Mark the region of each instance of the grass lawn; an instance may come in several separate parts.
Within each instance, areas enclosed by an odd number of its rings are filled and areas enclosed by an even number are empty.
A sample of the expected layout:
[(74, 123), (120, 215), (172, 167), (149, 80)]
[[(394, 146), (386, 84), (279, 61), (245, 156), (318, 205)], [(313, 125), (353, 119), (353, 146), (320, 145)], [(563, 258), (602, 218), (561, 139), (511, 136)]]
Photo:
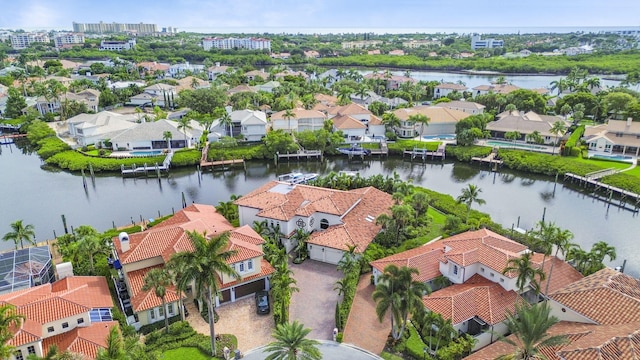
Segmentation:
[(614, 161), (589, 158), (575, 157), (577, 158), (573, 158), (574, 161), (583, 163), (588, 164), (592, 164), (597, 166), (601, 166), (604, 169), (612, 168), (619, 169), (625, 169), (631, 167), (630, 163)]
[(167, 360), (180, 360), (184, 359), (197, 360), (201, 360), (199, 359), (205, 360), (214, 359), (210, 357), (205, 355), (201, 351), (196, 348), (190, 347), (181, 347), (181, 348), (165, 351), (167, 352), (163, 353), (162, 359)]

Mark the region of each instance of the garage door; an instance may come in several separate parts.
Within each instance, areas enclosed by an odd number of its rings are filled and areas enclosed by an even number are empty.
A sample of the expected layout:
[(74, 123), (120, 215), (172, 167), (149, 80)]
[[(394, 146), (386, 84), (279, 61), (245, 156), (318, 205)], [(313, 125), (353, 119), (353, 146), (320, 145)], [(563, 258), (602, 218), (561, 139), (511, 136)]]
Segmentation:
[(323, 248), (320, 246), (314, 245), (310, 245), (309, 254), (309, 255), (312, 260), (323, 261), (324, 261), (324, 255)]
[(235, 288), (235, 295), (236, 299), (246, 296), (265, 289), (265, 283), (263, 278), (248, 284), (241, 285)]
[(341, 259), (344, 253), (340, 250), (329, 248), (325, 248), (325, 262), (327, 263), (334, 264), (338, 264)]
[(226, 290), (221, 291), (221, 297), (219, 300), (220, 303), (224, 303), (230, 301), (231, 298), (230, 293), (230, 289), (226, 289)]

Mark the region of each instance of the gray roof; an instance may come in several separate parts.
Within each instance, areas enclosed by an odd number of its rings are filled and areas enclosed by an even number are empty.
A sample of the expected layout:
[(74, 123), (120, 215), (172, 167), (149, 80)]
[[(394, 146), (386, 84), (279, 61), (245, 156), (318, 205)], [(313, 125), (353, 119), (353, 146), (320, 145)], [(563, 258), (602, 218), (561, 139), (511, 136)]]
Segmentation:
[[(185, 136), (183, 132), (177, 129), (178, 123), (174, 121), (164, 119), (153, 122), (143, 122), (134, 127), (115, 136), (110, 140), (113, 142), (129, 142), (150, 140), (148, 141), (157, 140), (163, 140), (165, 130), (171, 132), (173, 139), (180, 139)], [(192, 137), (193, 133), (192, 130), (186, 129), (187, 137)]]
[(230, 117), (234, 123), (239, 123), (243, 125), (266, 125), (267, 122), (265, 113), (261, 111), (247, 110), (239, 110), (231, 112)]
[(552, 134), (550, 130), (555, 122), (560, 121), (564, 123), (567, 128), (570, 124), (560, 117), (556, 116), (540, 115), (532, 111), (525, 114), (515, 111), (511, 113), (505, 112), (498, 115), (498, 120), (487, 123), (486, 129), (488, 130), (504, 132), (517, 131), (524, 134), (528, 134), (537, 131), (543, 136), (556, 136), (556, 134)]

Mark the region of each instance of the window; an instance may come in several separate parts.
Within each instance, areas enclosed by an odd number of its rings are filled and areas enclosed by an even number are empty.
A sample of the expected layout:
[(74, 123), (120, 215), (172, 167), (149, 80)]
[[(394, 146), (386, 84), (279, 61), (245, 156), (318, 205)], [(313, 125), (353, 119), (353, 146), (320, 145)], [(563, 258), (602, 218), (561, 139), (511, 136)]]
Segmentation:
[(77, 324), (83, 324), (84, 322), (84, 318), (78, 318), (77, 320)]
[(31, 355), (33, 354), (34, 356), (36, 353), (35, 346), (30, 346), (26, 349), (28, 350), (28, 354)]
[(48, 333), (54, 332), (54, 328), (55, 327), (51, 326), (47, 328)]
[(62, 328), (65, 329), (69, 327), (69, 323), (67, 322), (63, 323), (62, 324)]
[(174, 308), (173, 304), (168, 304), (167, 307), (167, 312), (169, 316), (170, 314), (170, 316), (174, 314)]
[(481, 272), (484, 272), (485, 270), (485, 269), (481, 267)]
[(240, 263), (239, 266), (239, 272), (243, 272), (245, 271), (244, 267), (244, 263)]
[(158, 308), (159, 310), (159, 317), (164, 317), (164, 309), (162, 306)]
[(90, 312), (90, 316), (91, 322), (98, 322), (111, 321), (113, 320), (111, 312), (111, 309), (107, 308), (101, 308), (99, 309), (92, 309)]
[(248, 270), (252, 270), (253, 268), (253, 260), (251, 259), (247, 262), (247, 266)]
[(22, 350), (16, 350), (14, 354), (15, 354), (15, 356), (16, 360), (24, 360), (24, 357), (22, 353)]
[(504, 278), (500, 278), (500, 282), (503, 282), (503, 284), (505, 280), (504, 279)]
[(155, 309), (151, 309), (150, 311), (149, 309), (149, 317), (151, 320), (155, 320), (156, 316), (155, 311)]
[(323, 230), (328, 228), (329, 226), (329, 221), (326, 219), (321, 219), (320, 224), (320, 228)]
[(458, 266), (456, 265), (454, 265), (453, 270), (454, 275), (457, 275), (458, 273)]
[(490, 273), (490, 276), (493, 277), (496, 275), (494, 273)]

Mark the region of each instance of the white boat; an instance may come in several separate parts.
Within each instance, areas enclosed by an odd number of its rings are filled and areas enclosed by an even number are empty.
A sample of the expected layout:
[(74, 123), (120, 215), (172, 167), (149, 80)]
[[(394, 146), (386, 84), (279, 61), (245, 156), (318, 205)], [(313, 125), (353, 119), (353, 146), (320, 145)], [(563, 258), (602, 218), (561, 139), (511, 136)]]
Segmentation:
[(278, 176), (278, 181), (287, 182), (293, 184), (303, 184), (320, 176), (316, 173), (311, 173), (305, 174), (297, 172), (292, 173), (284, 174)]
[(355, 144), (348, 148), (338, 148), (337, 150), (341, 153), (345, 155), (356, 156), (363, 156), (370, 155), (371, 153), (370, 149), (365, 149), (362, 147), (356, 144)]

